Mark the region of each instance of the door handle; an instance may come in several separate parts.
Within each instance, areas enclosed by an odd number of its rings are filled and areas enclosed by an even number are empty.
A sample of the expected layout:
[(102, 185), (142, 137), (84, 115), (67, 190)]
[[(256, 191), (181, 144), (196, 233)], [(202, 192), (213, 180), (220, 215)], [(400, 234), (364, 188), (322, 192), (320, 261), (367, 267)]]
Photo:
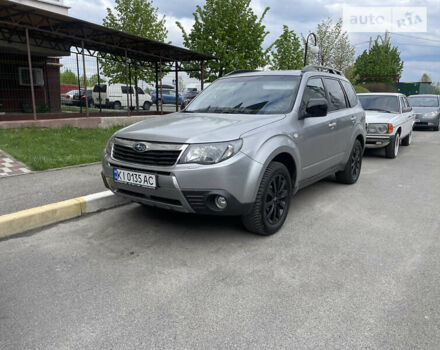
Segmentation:
[(330, 128), (334, 128), (336, 126), (336, 122), (331, 122), (333, 123), (329, 123), (328, 125)]

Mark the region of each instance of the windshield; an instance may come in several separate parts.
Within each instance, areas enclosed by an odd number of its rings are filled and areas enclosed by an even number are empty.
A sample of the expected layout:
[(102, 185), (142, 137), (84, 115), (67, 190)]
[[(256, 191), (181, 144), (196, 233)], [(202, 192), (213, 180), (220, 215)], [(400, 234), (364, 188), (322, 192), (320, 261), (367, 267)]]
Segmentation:
[(408, 98), (412, 107), (439, 107), (439, 101), (437, 97), (410, 97)]
[(293, 106), (295, 100), (300, 79), (298, 76), (263, 76), (234, 77), (221, 79), (217, 81), (199, 95), (188, 107), (185, 112), (219, 113), (242, 114), (284, 114), (290, 112)]
[(358, 95), (360, 101), (364, 110), (373, 110), (387, 112), (393, 112), (398, 113), (400, 112), (399, 107), (398, 98), (397, 96), (379, 95)]
[(198, 92), (196, 91), (192, 91), (188, 92), (185, 92), (183, 95), (183, 97), (188, 98), (197, 96)]

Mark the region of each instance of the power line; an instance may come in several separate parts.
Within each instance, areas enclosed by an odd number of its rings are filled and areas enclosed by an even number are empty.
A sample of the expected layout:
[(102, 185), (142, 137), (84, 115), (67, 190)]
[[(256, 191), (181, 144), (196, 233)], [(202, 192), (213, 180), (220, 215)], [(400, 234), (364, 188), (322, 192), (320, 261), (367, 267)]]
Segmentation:
[(391, 33), (394, 35), (401, 36), (413, 39), (419, 40), (423, 40), (432, 42), (436, 42), (440, 43), (440, 40), (425, 38), (410, 35), (398, 33)]

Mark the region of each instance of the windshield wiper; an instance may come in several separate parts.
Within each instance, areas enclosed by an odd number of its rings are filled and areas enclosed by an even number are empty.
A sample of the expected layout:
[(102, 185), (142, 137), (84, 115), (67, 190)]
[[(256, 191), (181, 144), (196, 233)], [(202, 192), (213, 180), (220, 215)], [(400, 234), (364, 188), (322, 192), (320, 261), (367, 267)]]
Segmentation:
[(378, 111), (383, 112), (390, 113), (394, 113), (394, 112), (389, 110), (377, 108), (364, 108), (364, 110)]
[(208, 107), (200, 109), (189, 111), (187, 112), (200, 113), (209, 113), (232, 114), (256, 114), (270, 101), (264, 101), (259, 103), (245, 107), (243, 107), (241, 103), (233, 107), (208, 106)]

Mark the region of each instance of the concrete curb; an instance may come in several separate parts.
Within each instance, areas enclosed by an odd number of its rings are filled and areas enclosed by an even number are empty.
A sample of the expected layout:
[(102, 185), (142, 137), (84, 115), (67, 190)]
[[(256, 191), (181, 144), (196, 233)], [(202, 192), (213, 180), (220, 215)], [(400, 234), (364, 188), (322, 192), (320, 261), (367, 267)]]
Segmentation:
[(115, 196), (110, 190), (98, 193), (42, 206), (0, 216), (0, 239), (24, 232), (33, 229), (38, 228), (77, 217), (87, 214), (120, 206), (128, 203), (129, 201), (123, 198)]

